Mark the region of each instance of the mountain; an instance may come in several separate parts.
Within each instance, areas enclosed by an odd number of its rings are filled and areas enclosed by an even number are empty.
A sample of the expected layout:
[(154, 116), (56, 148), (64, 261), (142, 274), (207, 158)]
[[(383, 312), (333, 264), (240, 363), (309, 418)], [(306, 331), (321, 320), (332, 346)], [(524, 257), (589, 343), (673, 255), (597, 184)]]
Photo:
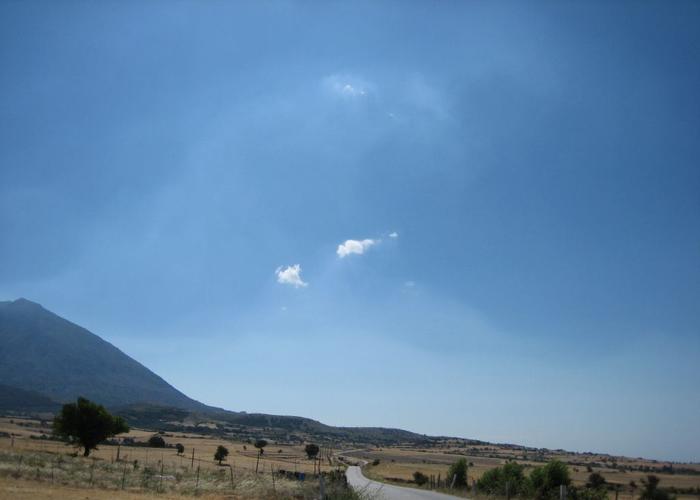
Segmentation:
[(80, 395), (106, 406), (115, 413), (125, 417), (131, 425), (158, 430), (183, 431), (190, 429), (232, 438), (247, 439), (263, 436), (277, 440), (301, 442), (310, 437), (332, 442), (339, 441), (363, 443), (427, 442), (430, 438), (404, 430), (374, 427), (335, 427), (304, 417), (271, 415), (229, 411), (205, 405), (183, 394), (157, 375), (100, 337), (26, 299), (0, 303), (0, 411), (41, 412), (56, 411), (62, 403), (75, 400)]
[(59, 403), (43, 395), (36, 392), (0, 384), (0, 411), (8, 411), (39, 412), (56, 412), (60, 407)]
[(58, 316), (35, 303), (25, 299), (19, 299), (14, 301), (0, 302), (0, 381), (7, 386), (36, 392), (58, 402), (73, 401), (80, 395), (108, 406), (116, 406), (144, 402), (199, 411), (207, 406), (188, 397), (170, 385), (157, 375), (109, 343), (85, 329)]

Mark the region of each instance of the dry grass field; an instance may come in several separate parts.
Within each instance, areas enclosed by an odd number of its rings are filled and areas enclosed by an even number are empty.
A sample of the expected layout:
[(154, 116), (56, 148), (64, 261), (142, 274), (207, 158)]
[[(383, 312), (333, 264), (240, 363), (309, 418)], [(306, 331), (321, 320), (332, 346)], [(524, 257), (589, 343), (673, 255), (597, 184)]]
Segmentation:
[[(500, 447), (495, 445), (481, 446), (457, 447), (448, 445), (430, 448), (394, 447), (372, 448), (366, 450), (350, 452), (349, 456), (369, 462), (364, 472), (367, 476), (379, 480), (402, 485), (411, 485), (414, 472), (419, 471), (427, 475), (446, 477), (450, 465), (458, 459), (465, 457), (470, 465), (468, 473), (469, 481), (477, 480), (488, 470), (503, 464), (508, 460), (514, 460), (526, 466), (526, 470), (539, 466), (548, 460), (558, 459), (568, 464), (575, 486), (582, 486), (586, 483), (591, 472), (599, 472), (614, 487), (619, 487), (618, 496), (620, 500), (630, 500), (639, 496), (643, 478), (652, 473), (661, 478), (661, 486), (665, 488), (673, 487), (679, 489), (698, 488), (697, 493), (676, 493), (678, 500), (698, 500), (700, 496), (700, 464), (673, 464), (676, 469), (687, 469), (687, 471), (670, 473), (662, 471), (664, 466), (668, 467), (671, 463), (623, 457), (614, 457), (603, 455), (542, 451), (526, 459), (522, 450), (514, 450), (509, 447)], [(609, 497), (614, 498), (615, 494), (612, 490)], [(650, 470), (635, 470), (640, 467)], [(378, 465), (371, 465), (378, 459)], [(638, 487), (633, 489), (632, 482)]]
[[(302, 447), (268, 444), (259, 462), (259, 470), (256, 475), (257, 451), (250, 443), (239, 443), (193, 434), (160, 434), (169, 446), (180, 442), (185, 448), (185, 454), (178, 455), (175, 448), (157, 448), (142, 446), (101, 445), (86, 458), (81, 451), (60, 442), (39, 438), (51, 434), (47, 423), (30, 419), (0, 418), (0, 435), (14, 437), (0, 437), (0, 499), (31, 498), (172, 498), (195, 495), (207, 498), (311, 498), (318, 493), (319, 483), (312, 475), (314, 463), (306, 458)], [(231, 454), (221, 467), (213, 458), (215, 450), (220, 445), (226, 446)], [(146, 442), (153, 432), (136, 429), (124, 436), (140, 442)], [(299, 481), (284, 475), (281, 471), (306, 472), (305, 482)], [(339, 469), (324, 459), (320, 470), (327, 472)]]

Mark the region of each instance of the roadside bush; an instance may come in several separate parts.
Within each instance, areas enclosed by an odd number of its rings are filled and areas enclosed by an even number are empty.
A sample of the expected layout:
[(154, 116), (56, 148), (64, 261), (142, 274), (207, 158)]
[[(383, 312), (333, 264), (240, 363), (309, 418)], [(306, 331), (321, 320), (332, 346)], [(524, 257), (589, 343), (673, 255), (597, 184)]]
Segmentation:
[(524, 484), (524, 491), (527, 496), (540, 500), (544, 500), (555, 499), (559, 497), (559, 489), (561, 485), (569, 487), (571, 484), (571, 480), (568, 468), (562, 461), (554, 460), (543, 466), (533, 469)]
[(449, 484), (453, 484), (457, 488), (467, 488), (467, 472), (468, 468), (466, 458), (461, 458), (456, 462), (451, 465), (449, 470), (448, 475)]
[(477, 483), (478, 490), (489, 495), (507, 496), (507, 494), (514, 496), (520, 495), (524, 491), (524, 487), (526, 479), (524, 475), (524, 466), (514, 462), (508, 462), (502, 466), (491, 469), (484, 473)]
[(429, 480), (428, 476), (419, 471), (417, 471), (413, 473), (413, 479), (416, 484), (420, 486), (421, 486), (425, 485), (428, 481)]
[(380, 464), (380, 459), (375, 459), (372, 463), (373, 466), (376, 466)]

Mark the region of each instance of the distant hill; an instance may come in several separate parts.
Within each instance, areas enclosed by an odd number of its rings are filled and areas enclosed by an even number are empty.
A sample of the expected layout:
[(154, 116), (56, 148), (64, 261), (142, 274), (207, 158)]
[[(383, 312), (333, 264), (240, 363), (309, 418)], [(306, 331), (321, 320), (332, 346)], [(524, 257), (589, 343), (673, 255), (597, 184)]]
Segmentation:
[(5, 385), (38, 393), (58, 402), (74, 401), (80, 395), (109, 406), (116, 406), (144, 402), (188, 409), (205, 409), (204, 405), (188, 397), (170, 385), (157, 375), (109, 343), (85, 329), (58, 316), (35, 303), (25, 299), (19, 299), (14, 301), (0, 302), (0, 380)]
[(0, 384), (0, 411), (8, 411), (41, 412), (54, 412), (60, 408), (60, 403), (34, 391), (30, 391)]
[(431, 438), (404, 430), (373, 427), (333, 427), (308, 418), (293, 416), (281, 416), (229, 411), (205, 405), (186, 396), (157, 375), (100, 337), (26, 299), (0, 302), (0, 382), (0, 410), (38, 411), (55, 411), (61, 404), (83, 396), (104, 405), (136, 426), (161, 430), (184, 430), (195, 427), (198, 431), (244, 439), (263, 436), (277, 440), (302, 441), (309, 437), (331, 441), (375, 443), (424, 442)]

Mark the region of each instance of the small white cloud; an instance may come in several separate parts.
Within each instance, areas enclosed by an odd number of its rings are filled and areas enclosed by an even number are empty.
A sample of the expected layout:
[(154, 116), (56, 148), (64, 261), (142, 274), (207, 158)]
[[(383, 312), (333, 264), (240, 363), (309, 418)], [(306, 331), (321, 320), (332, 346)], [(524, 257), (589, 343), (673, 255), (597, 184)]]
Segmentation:
[(404, 283), (404, 286), (408, 288), (413, 288), (415, 286), (415, 282), (409, 280)]
[(361, 98), (367, 96), (369, 91), (369, 85), (365, 82), (355, 77), (344, 75), (332, 75), (324, 78), (324, 84), (335, 94), (347, 98)]
[(305, 287), (309, 284), (302, 280), (301, 275), (302, 270), (300, 264), (296, 264), (285, 268), (281, 266), (276, 269), (275, 274), (276, 274), (278, 283), (291, 285), (296, 288)]
[(367, 239), (362, 240), (347, 240), (342, 244), (338, 245), (337, 254), (341, 259), (351, 254), (356, 254), (360, 255), (362, 254), (373, 245), (377, 244), (379, 240)]
[(393, 232), (389, 234), (389, 237), (392, 238), (398, 238), (398, 232)]
[(337, 90), (344, 95), (351, 96), (362, 96), (366, 95), (366, 91), (364, 89), (356, 87), (348, 83), (342, 86), (338, 85)]

